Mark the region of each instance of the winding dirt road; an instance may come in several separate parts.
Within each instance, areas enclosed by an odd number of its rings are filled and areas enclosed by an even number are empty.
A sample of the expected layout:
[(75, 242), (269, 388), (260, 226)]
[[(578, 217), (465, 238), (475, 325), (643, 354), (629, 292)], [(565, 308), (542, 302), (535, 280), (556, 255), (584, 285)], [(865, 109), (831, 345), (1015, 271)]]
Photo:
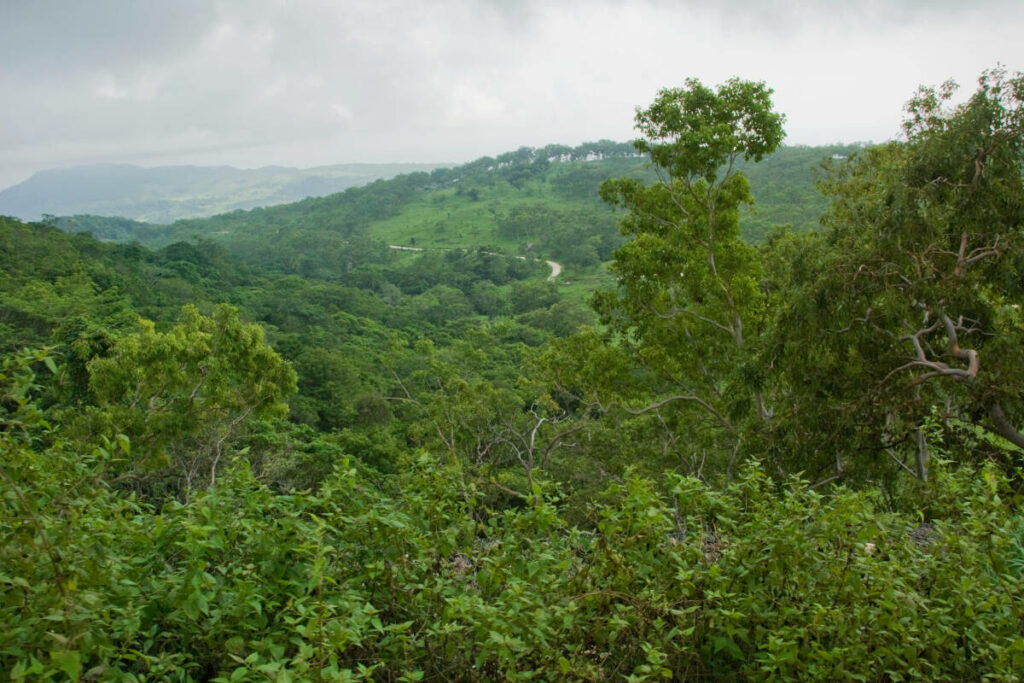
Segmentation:
[[(550, 260), (544, 261), (551, 269), (551, 273), (547, 279), (549, 281), (554, 281), (561, 273), (563, 269), (561, 264)], [(400, 245), (388, 245), (391, 249), (407, 251), (422, 252), (425, 248)], [(503, 255), (495, 252), (485, 252), (485, 253), (498, 256)], [(513, 256), (521, 260), (526, 260), (525, 256)]]

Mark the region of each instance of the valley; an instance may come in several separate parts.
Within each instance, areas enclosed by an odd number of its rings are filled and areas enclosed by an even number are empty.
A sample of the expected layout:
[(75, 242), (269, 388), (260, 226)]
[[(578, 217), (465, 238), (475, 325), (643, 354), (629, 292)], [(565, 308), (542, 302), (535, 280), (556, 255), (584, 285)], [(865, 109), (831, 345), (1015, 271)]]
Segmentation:
[(1021, 230), (1024, 225), (1024, 75), (994, 69), (960, 105), (945, 90), (926, 90), (908, 106), (904, 140), (875, 145), (783, 146), (784, 122), (765, 83), (731, 79), (713, 88), (691, 78), (637, 112), (637, 141), (526, 148), (456, 166), (416, 169), (288, 203), (244, 208), (271, 195), (236, 187), (193, 209), (209, 216), (139, 213), (123, 216), (61, 212), (55, 197), (40, 222), (0, 216), (0, 666), (14, 680), (394, 681), (457, 680), (1015, 680), (1024, 668), (1024, 518), (1021, 514), (1024, 399)]

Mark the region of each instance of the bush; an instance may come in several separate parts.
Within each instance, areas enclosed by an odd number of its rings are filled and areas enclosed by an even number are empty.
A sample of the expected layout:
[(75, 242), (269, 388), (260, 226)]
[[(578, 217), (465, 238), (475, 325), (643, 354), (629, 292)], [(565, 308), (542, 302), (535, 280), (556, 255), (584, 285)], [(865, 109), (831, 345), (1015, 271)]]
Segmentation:
[(957, 501), (922, 528), (915, 519), (879, 511), (874, 495), (846, 491), (821, 496), (796, 479), (781, 485), (752, 465), (727, 489), (716, 491), (693, 479), (671, 476), (667, 498), (649, 480), (633, 477), (608, 492), (612, 502), (594, 507), (595, 529), (581, 530), (562, 522), (556, 499), (537, 494), (518, 508), (495, 513), (481, 505), (482, 491), (457, 469), (437, 466), (426, 454), (404, 462), (401, 475), (369, 481), (344, 460), (316, 494), (277, 495), (255, 480), (242, 460), (209, 491), (156, 511), (99, 484), (110, 450), (84, 456), (53, 450), (37, 454), (23, 443), (12, 451), (23, 475), (9, 481), (4, 501), (0, 619), (6, 625), (0, 665), (17, 679), (91, 678), (245, 680), (496, 679), (652, 680), (669, 677), (962, 680), (989, 677), (1011, 680), (1024, 668), (1019, 519), (1000, 498), (1002, 482), (995, 470), (953, 470), (935, 486), (957, 493)]

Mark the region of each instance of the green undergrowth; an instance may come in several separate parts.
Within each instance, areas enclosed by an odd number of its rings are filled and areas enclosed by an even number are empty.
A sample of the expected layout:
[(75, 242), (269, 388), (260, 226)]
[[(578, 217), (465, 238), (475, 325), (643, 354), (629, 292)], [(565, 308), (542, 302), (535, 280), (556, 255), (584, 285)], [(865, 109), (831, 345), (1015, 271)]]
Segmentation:
[(631, 475), (599, 497), (582, 528), (565, 522), (557, 488), (542, 483), (518, 506), (497, 511), (487, 506), (489, 485), (425, 452), (405, 459), (398, 474), (386, 476), (343, 459), (316, 491), (275, 492), (256, 479), (242, 457), (207, 490), (157, 506), (140, 501), (109, 474), (132, 452), (127, 438), (103, 440), (87, 453), (71, 448), (31, 399), (38, 354), (7, 362), (3, 369), (2, 494), (0, 501), (0, 622), (5, 623), (0, 666), (14, 680), (213, 680), (217, 681), (378, 680), (616, 680), (792, 678), (826, 680), (1017, 680), (1024, 666), (1024, 527), (1000, 472), (991, 467), (936, 466), (922, 513), (892, 513), (877, 494), (839, 489), (822, 495), (800, 480), (774, 481), (754, 462), (724, 489), (716, 490), (692, 478), (671, 474), (663, 484)]

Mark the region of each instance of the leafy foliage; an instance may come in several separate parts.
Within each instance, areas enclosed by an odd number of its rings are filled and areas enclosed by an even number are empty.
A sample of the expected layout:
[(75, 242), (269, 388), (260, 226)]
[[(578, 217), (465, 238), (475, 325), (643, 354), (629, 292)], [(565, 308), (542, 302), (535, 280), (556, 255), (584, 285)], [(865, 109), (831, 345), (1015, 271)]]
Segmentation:
[[(653, 168), (616, 143), (520, 150), (455, 169), (408, 176), (322, 200), (162, 228), (156, 252), (0, 218), (0, 625), (0, 668), (14, 680), (625, 680), (688, 679), (1016, 680), (1024, 669), (1024, 520), (1020, 513), (1021, 228), (1022, 224), (1021, 77), (995, 70), (965, 105), (948, 108), (949, 88), (922, 91), (909, 105), (908, 139), (831, 163), (823, 184), (831, 202), (822, 235), (775, 230), (756, 246), (747, 239), (756, 161), (780, 144), (782, 130), (765, 85), (734, 80), (712, 90), (695, 81), (664, 93), (637, 118)], [(567, 286), (533, 256), (556, 254), (581, 272), (612, 252), (617, 287), (596, 296), (598, 327), (579, 303), (598, 271)], [(609, 239), (607, 214), (582, 193), (608, 165), (624, 176), (604, 183), (604, 197), (620, 207), (624, 241)], [(396, 235), (414, 238), (424, 251), (390, 249)], [(189, 229), (221, 241), (177, 241)]]
[(165, 333), (156, 332), (152, 323), (143, 320), (140, 332), (116, 340), (105, 357), (98, 357), (89, 362), (90, 387), (96, 403), (72, 419), (72, 431), (112, 435), (125, 434), (136, 444), (134, 470), (145, 471), (173, 462), (172, 475), (182, 480), (179, 487), (187, 493), (200, 482), (215, 483), (217, 469), (235, 434), (251, 419), (287, 412), (286, 397), (295, 390), (296, 377), (292, 368), (264, 343), (262, 327), (240, 323), (236, 310), (222, 305), (207, 319), (193, 307), (184, 308), (181, 321)]
[[(667, 496), (658, 495), (651, 481), (632, 476), (608, 492), (613, 502), (592, 507), (593, 531), (571, 528), (560, 519), (557, 497), (538, 490), (524, 508), (495, 511), (482, 504), (478, 483), (424, 455), (407, 461), (398, 478), (376, 480), (343, 460), (317, 493), (273, 494), (240, 462), (209, 491), (155, 509), (105, 485), (109, 463), (130, 453), (126, 438), (82, 456), (60, 441), (40, 452), (30, 445), (43, 426), (26, 400), (5, 417), (2, 516), (4, 574), (0, 575), (0, 611), (6, 625), (0, 663), (16, 680), (74, 678), (273, 680), (455, 677), (466, 680), (630, 677), (634, 680), (700, 676), (853, 678), (924, 677), (936, 680), (1015, 676), (1024, 664), (1019, 528), (998, 469), (939, 471), (932, 484), (935, 501), (929, 523), (879, 510), (876, 495), (844, 491), (822, 497), (797, 480), (779, 484), (751, 465), (727, 488), (717, 491), (694, 479), (670, 476)], [(46, 357), (23, 357), (4, 366), (4, 401), (30, 391), (30, 364)]]
[[(834, 169), (823, 188), (834, 199), (826, 220), (831, 229), (820, 238), (798, 248), (789, 276), (790, 304), (780, 308), (771, 355), (785, 372), (786, 405), (776, 429), (790, 442), (797, 439), (812, 450), (829, 452), (837, 442), (871, 460), (894, 461), (920, 478), (927, 477), (926, 423), (935, 409), (940, 410), (947, 440), (964, 458), (977, 451), (975, 438), (955, 428), (956, 423), (973, 424), (1016, 445), (1008, 450), (983, 448), (991, 457), (1018, 462), (1024, 439), (1019, 432), (1024, 406), (1020, 403), (1022, 318), (1021, 240), (1024, 223), (1024, 186), (1022, 182), (1024, 77), (997, 70), (983, 75), (976, 93), (965, 103), (949, 110), (950, 85), (939, 91), (924, 89), (908, 104), (907, 141), (869, 150)], [(851, 456), (846, 469), (855, 469), (859, 463)]]

